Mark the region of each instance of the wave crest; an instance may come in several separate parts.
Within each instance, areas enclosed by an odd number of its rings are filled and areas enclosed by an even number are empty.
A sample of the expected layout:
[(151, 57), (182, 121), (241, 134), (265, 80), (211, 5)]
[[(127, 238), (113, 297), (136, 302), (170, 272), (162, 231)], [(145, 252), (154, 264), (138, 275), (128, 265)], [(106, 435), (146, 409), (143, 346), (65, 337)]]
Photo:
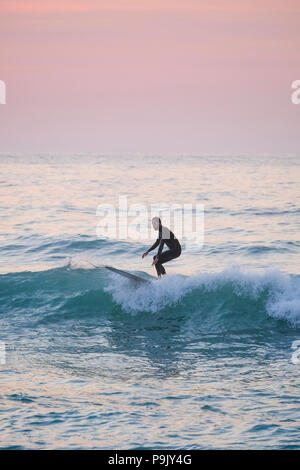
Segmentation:
[(124, 310), (132, 312), (146, 311), (154, 313), (166, 308), (173, 308), (177, 312), (195, 311), (204, 313), (208, 310), (222, 310), (223, 317), (228, 312), (232, 314), (248, 314), (255, 318), (258, 312), (264, 311), (269, 316), (274, 318), (288, 321), (294, 327), (300, 326), (300, 292), (299, 279), (290, 277), (276, 270), (267, 270), (261, 273), (245, 271), (238, 267), (230, 267), (219, 273), (199, 273), (189, 277), (178, 275), (170, 275), (159, 281), (152, 281), (150, 289), (148, 285), (136, 288), (117, 276), (112, 276), (112, 282), (104, 289), (111, 294), (115, 302), (122, 306)]

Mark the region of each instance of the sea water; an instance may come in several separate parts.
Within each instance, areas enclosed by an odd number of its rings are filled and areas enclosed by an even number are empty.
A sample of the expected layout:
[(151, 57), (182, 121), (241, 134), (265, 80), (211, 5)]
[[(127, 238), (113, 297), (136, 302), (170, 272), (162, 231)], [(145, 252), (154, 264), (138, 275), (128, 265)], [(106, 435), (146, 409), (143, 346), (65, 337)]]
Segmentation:
[[(172, 156), (132, 155), (118, 156), (92, 155), (1, 155), (0, 160), (0, 197), (1, 215), (0, 238), (0, 448), (135, 449), (151, 448), (216, 449), (284, 449), (299, 448), (299, 419), (300, 325), (300, 181), (299, 158), (291, 156)], [(120, 239), (99, 234), (97, 207), (104, 204), (117, 205), (119, 196), (127, 198), (129, 204), (141, 204), (146, 208), (153, 204), (201, 204), (204, 209), (204, 244), (182, 240), (182, 256), (166, 265), (168, 276), (158, 282), (151, 278), (155, 273), (150, 255), (142, 260), (141, 255), (155, 240), (155, 231), (149, 240)], [(105, 270), (101, 264), (109, 264), (150, 279), (152, 283), (138, 285)], [(145, 209), (144, 218), (148, 224), (149, 213)]]

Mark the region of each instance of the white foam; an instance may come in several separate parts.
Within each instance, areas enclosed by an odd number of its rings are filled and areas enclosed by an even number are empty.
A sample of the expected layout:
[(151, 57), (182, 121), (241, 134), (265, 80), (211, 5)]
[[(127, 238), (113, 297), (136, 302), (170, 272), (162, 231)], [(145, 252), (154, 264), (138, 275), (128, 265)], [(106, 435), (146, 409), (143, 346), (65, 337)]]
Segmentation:
[(70, 257), (65, 260), (64, 265), (66, 267), (68, 267), (73, 270), (79, 269), (83, 269), (88, 270), (95, 269), (99, 267), (97, 264), (92, 262), (87, 259), (84, 259), (80, 257), (72, 256), (74, 257)]
[(263, 272), (247, 271), (238, 266), (231, 266), (218, 273), (199, 273), (189, 277), (178, 275), (169, 275), (161, 280), (152, 282), (150, 288), (148, 284), (137, 287), (126, 280), (116, 276), (111, 276), (111, 281), (106, 290), (112, 294), (114, 301), (121, 305), (125, 310), (132, 312), (145, 311), (156, 312), (167, 306), (173, 306), (183, 299), (190, 292), (200, 288), (207, 292), (215, 291), (226, 284), (230, 283), (236, 295), (246, 295), (256, 299), (265, 292), (267, 293), (266, 313), (275, 318), (287, 320), (292, 326), (300, 326), (300, 280), (284, 274), (277, 270), (267, 270)]

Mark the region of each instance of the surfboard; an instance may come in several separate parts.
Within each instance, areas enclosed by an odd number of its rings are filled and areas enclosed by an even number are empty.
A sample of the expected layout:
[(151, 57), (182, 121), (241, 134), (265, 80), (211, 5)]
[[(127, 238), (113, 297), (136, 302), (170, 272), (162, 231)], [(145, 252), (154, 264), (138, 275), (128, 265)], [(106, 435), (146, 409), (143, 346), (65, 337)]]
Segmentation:
[(104, 266), (104, 268), (109, 270), (110, 271), (115, 273), (132, 280), (136, 282), (143, 283), (149, 283), (150, 281), (135, 275), (130, 273), (123, 270), (118, 269), (110, 266)]

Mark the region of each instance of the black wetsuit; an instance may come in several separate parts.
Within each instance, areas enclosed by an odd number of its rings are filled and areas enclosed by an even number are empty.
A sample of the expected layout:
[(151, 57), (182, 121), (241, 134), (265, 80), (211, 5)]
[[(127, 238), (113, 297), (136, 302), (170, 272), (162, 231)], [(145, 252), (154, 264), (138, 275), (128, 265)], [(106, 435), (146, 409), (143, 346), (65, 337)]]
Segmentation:
[[(158, 256), (158, 260), (155, 266), (158, 276), (165, 274), (167, 273), (162, 265), (163, 264), (171, 260), (180, 256), (181, 252), (181, 246), (178, 240), (174, 235), (172, 231), (160, 225), (159, 230), (159, 235), (156, 241), (148, 251), (149, 252), (159, 246), (157, 254), (152, 258), (154, 259)], [(169, 249), (163, 252), (162, 250), (165, 243)]]

